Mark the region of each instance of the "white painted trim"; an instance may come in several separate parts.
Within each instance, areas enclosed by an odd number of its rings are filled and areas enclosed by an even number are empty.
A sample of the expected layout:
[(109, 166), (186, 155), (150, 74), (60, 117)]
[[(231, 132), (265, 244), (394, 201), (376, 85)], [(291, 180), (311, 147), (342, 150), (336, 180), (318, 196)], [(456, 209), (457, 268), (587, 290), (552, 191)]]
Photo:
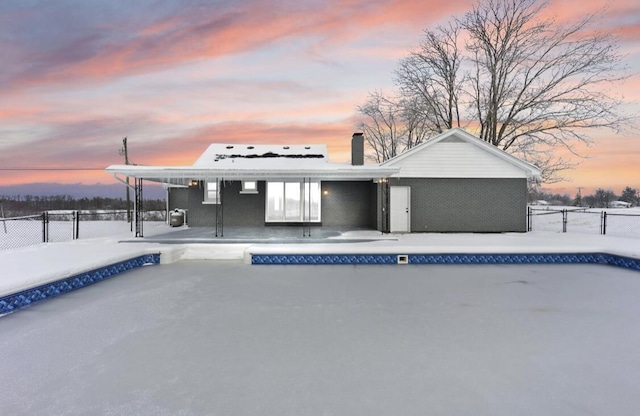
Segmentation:
[(327, 163), (326, 166), (318, 167), (314, 166), (304, 169), (221, 169), (201, 168), (190, 166), (147, 166), (125, 165), (111, 165), (105, 169), (108, 173), (177, 185), (187, 185), (191, 179), (209, 181), (222, 178), (226, 180), (287, 180), (309, 178), (316, 180), (371, 180), (379, 178), (387, 178), (400, 171), (397, 167), (381, 167), (377, 165), (367, 166), (332, 165)]
[[(391, 186), (389, 191), (390, 193), (390, 207), (389, 205), (390, 213), (389, 222), (390, 232), (411, 233), (411, 188), (410, 186)], [(406, 230), (398, 229), (394, 229), (393, 225), (395, 221), (394, 220), (394, 194), (399, 195), (394, 191), (406, 190), (406, 207), (401, 209), (406, 209), (406, 212), (400, 212), (400, 214), (406, 214)]]

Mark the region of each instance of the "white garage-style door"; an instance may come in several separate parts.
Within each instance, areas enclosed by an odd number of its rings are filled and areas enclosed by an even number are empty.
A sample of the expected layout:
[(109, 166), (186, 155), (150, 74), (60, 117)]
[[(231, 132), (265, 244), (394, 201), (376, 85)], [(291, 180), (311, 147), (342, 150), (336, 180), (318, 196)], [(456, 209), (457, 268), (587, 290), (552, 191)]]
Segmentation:
[(390, 232), (410, 232), (410, 186), (390, 186)]

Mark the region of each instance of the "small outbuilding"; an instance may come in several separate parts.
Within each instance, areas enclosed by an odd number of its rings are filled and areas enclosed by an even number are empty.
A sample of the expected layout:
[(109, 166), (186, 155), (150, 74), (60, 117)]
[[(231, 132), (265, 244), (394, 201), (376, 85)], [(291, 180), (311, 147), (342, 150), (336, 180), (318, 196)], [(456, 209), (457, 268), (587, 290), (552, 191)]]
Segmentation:
[(457, 127), (381, 164), (364, 164), (364, 138), (360, 132), (352, 135), (352, 163), (329, 163), (326, 145), (285, 145), (211, 144), (192, 166), (146, 166), (114, 165), (105, 169), (117, 178), (134, 177), (139, 187), (144, 180), (163, 183), (167, 188), (167, 211), (185, 210), (188, 226), (193, 227), (250, 227), (264, 228), (276, 225), (354, 229), (374, 229), (384, 232), (526, 232), (527, 181), (540, 175), (538, 168), (488, 144)]

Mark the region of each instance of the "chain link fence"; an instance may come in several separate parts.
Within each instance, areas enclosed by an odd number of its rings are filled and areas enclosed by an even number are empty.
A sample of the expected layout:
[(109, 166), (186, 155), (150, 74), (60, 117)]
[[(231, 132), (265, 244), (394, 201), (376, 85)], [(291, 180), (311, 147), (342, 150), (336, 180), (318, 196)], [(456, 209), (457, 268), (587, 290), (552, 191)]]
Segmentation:
[(625, 237), (635, 237), (640, 238), (640, 212), (634, 210), (632, 213), (614, 212), (584, 208), (570, 209), (540, 208), (528, 207), (528, 231), (570, 232), (590, 234), (598, 234)]
[(603, 234), (607, 235), (640, 237), (640, 214), (608, 213), (604, 211), (603, 218)]
[[(133, 222), (127, 222), (127, 210), (117, 211), (51, 211), (38, 215), (9, 218), (0, 218), (0, 250), (19, 248), (47, 242), (64, 242), (79, 239), (105, 237), (133, 232)], [(143, 215), (143, 221), (166, 221), (166, 211), (145, 211)]]
[(24, 247), (44, 242), (45, 236), (44, 215), (34, 215), (32, 216), (27, 216), (11, 218), (0, 218), (1, 225), (0, 228), (0, 249), (10, 249)]

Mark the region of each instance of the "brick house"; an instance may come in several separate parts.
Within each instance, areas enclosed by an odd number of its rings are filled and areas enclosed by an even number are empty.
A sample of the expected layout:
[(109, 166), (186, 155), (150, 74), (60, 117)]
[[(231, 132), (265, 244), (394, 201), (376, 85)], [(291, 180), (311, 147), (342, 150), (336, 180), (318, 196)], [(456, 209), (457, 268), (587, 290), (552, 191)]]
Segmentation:
[(381, 164), (364, 164), (364, 146), (362, 134), (357, 133), (352, 136), (352, 161), (342, 164), (329, 162), (326, 145), (261, 145), (211, 144), (192, 166), (144, 166), (114, 165), (105, 170), (111, 174), (164, 183), (167, 187), (167, 205), (169, 211), (177, 208), (187, 210), (189, 227), (267, 227), (277, 225), (328, 227), (347, 229), (373, 229), (385, 232), (526, 232), (527, 180), (540, 175), (539, 169), (487, 144), (461, 129), (452, 129)]

